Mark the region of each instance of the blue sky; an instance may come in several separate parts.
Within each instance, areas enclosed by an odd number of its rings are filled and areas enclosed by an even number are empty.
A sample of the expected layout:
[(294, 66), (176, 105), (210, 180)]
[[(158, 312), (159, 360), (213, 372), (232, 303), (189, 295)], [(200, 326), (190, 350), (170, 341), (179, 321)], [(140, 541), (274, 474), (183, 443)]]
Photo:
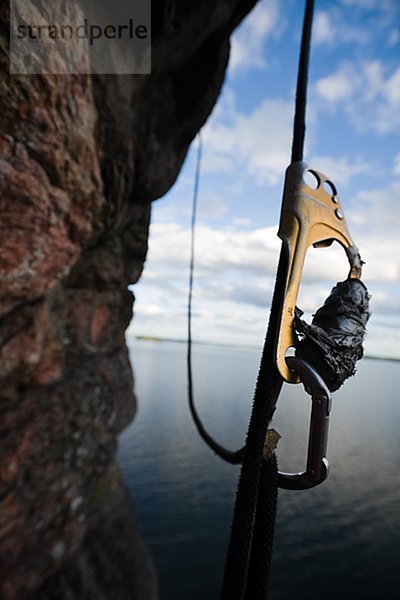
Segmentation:
[[(230, 62), (222, 94), (202, 133), (204, 145), (199, 197), (193, 325), (193, 337), (198, 340), (262, 347), (280, 245), (276, 234), (285, 172), (290, 160), (295, 85), (304, 4), (298, 0), (262, 0), (233, 35)], [(396, 0), (317, 0), (311, 56), (305, 161), (330, 177), (338, 189), (351, 233), (365, 261), (364, 279), (372, 294), (372, 313), (366, 347), (367, 353), (400, 358), (400, 2)], [(142, 280), (133, 288), (136, 297), (135, 316), (129, 328), (128, 334), (183, 339), (186, 335), (186, 302), (190, 240), (189, 235), (196, 152), (195, 140), (176, 184), (165, 197), (154, 203), (148, 255)], [(298, 304), (309, 316), (323, 301), (336, 281), (344, 279), (348, 269), (343, 251), (337, 245), (329, 249), (311, 251), (308, 256)]]

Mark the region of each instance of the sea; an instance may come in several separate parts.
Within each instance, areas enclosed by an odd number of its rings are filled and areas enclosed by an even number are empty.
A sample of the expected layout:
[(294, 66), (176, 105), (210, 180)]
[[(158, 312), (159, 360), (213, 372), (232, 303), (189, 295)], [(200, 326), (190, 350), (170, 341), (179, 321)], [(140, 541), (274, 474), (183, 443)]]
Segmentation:
[[(358, 365), (358, 372), (333, 397), (328, 447), (329, 478), (317, 488), (301, 491), (280, 490), (270, 585), (270, 600), (369, 600), (398, 600), (400, 596), (400, 407), (399, 395), (400, 362), (364, 358)], [(151, 551), (158, 571), (161, 600), (218, 600), (223, 572), (239, 468), (225, 463), (203, 444), (192, 422), (187, 405), (186, 348), (183, 343), (138, 340), (129, 337), (128, 344), (134, 370), (138, 412), (134, 422), (121, 434), (119, 442), (119, 460), (125, 481), (131, 492), (142, 535)], [(195, 399), (204, 424), (220, 443), (233, 450), (242, 447), (246, 433), (261, 350), (197, 344), (193, 349)], [(282, 436), (277, 451), (280, 470), (293, 472), (305, 469), (309, 417), (311, 402), (302, 385), (285, 385), (272, 423)]]

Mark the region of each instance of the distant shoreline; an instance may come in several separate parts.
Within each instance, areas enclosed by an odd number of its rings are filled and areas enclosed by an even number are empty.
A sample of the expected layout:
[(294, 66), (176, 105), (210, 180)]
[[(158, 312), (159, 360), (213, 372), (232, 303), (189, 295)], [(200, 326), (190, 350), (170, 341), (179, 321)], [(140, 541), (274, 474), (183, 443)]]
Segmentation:
[[(138, 335), (127, 335), (131, 338), (140, 341), (161, 343), (170, 342), (180, 344), (186, 344), (188, 340), (184, 339), (163, 338), (159, 337)], [(260, 349), (256, 347), (248, 345), (243, 345), (224, 343), (200, 341), (192, 341), (193, 345), (205, 345), (218, 347), (225, 348), (230, 348), (252, 350), (258, 351)], [(362, 359), (373, 360), (397, 362), (400, 362), (400, 358), (392, 357), (388, 357), (373, 355), (365, 355)]]
[(364, 359), (373, 360), (385, 361), (400, 362), (400, 358), (392, 357), (384, 357), (373, 355), (366, 355), (362, 358)]
[[(225, 348), (244, 349), (249, 350), (253, 350), (257, 351), (259, 349), (257, 347), (249, 345), (242, 345), (231, 343), (222, 343), (207, 341), (198, 341), (192, 340), (192, 345), (202, 345)], [(127, 336), (135, 339), (139, 341), (143, 341), (160, 343), (169, 342), (180, 344), (187, 344), (187, 340), (185, 339), (163, 338), (152, 336), (133, 335)]]

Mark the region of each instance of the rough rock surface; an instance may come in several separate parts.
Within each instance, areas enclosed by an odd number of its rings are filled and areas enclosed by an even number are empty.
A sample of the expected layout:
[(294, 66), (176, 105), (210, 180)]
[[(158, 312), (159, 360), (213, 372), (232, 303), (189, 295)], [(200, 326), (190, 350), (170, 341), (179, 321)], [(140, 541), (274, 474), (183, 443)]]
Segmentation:
[[(141, 541), (115, 461), (117, 435), (135, 415), (133, 379), (123, 334), (132, 316), (133, 297), (126, 287), (139, 279), (146, 254), (151, 201), (163, 195), (175, 181), (189, 145), (211, 111), (222, 84), (229, 53), (229, 35), (256, 0), (152, 0), (153, 68), (152, 76), (9, 76), (8, 71), (8, 1), (0, 6), (0, 372), (0, 597), (8, 600), (28, 598), (149, 599), (158, 597), (152, 561)], [(74, 0), (65, 0), (53, 7), (72, 15), (78, 8)], [(38, 10), (45, 10), (47, 0), (39, 1)]]

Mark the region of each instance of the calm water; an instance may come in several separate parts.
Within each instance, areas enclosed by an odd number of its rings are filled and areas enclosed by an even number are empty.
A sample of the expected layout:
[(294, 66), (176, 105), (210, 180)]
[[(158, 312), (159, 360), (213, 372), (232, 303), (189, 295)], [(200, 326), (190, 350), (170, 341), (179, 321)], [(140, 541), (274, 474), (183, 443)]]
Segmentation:
[[(328, 453), (331, 469), (329, 479), (320, 488), (300, 492), (280, 491), (271, 587), (271, 599), (334, 600), (398, 599), (400, 595), (400, 409), (398, 389), (400, 363), (364, 360), (359, 366), (357, 375), (334, 394)], [(222, 463), (201, 441), (189, 417), (186, 401), (185, 349), (184, 344), (129, 341), (136, 377), (136, 391), (139, 402), (139, 416), (121, 437), (119, 457), (125, 479), (133, 495), (142, 533), (153, 553), (159, 571), (162, 600), (218, 600), (239, 467)], [(241, 447), (246, 431), (260, 354), (254, 351), (196, 345), (194, 353), (196, 399), (203, 420), (220, 441), (233, 449)], [(298, 470), (304, 467), (310, 400), (300, 386), (285, 386), (273, 425), (283, 436), (279, 443), (278, 458), (282, 470)]]

